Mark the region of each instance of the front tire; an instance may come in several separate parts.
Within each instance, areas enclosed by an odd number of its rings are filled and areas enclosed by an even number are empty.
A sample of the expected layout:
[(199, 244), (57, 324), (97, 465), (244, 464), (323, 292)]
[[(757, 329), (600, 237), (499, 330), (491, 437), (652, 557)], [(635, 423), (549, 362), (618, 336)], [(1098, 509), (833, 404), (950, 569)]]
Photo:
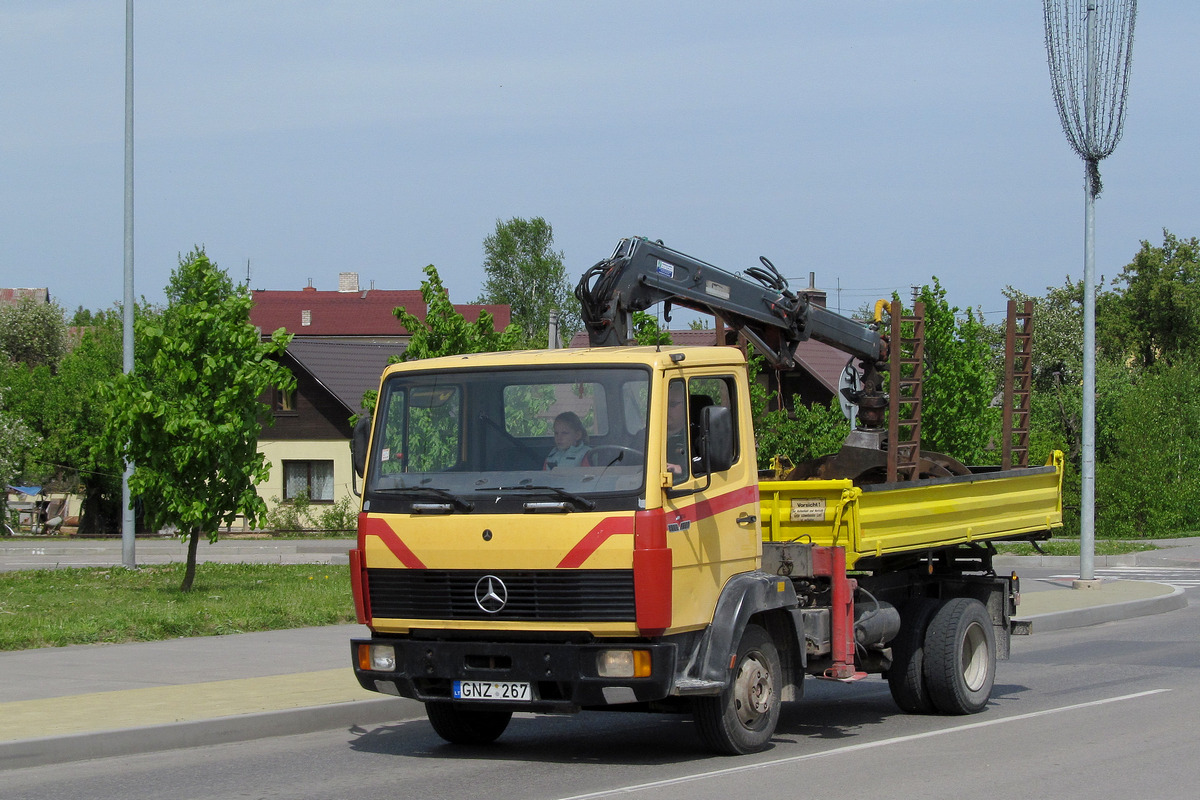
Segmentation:
[(994, 682), (996, 666), (995, 636), (990, 616), (982, 603), (975, 599), (959, 597), (949, 600), (940, 608), (930, 623), (925, 640), (924, 674), (930, 698), (940, 713), (958, 715), (978, 713), (986, 707)]
[(773, 735), (781, 711), (781, 668), (777, 649), (765, 630), (756, 625), (748, 625), (738, 647), (730, 682), (718, 696), (695, 698), (693, 709), (694, 719), (704, 744), (717, 753), (731, 755), (751, 753), (764, 749)]
[(504, 711), (482, 710), (445, 702), (427, 702), (426, 707), (427, 716), (436, 733), (447, 742), (463, 745), (483, 745), (492, 743), (504, 732), (512, 716), (512, 712)]

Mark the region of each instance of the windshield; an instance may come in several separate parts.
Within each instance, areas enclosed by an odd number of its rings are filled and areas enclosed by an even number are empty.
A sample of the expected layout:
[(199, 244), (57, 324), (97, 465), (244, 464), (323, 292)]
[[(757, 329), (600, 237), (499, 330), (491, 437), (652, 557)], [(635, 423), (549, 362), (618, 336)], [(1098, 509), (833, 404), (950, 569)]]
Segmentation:
[(570, 510), (632, 508), (643, 493), (649, 371), (640, 369), (602, 367), (513, 370), (432, 371), (396, 374), (387, 380), (380, 396), (365, 496), (372, 510), (463, 512), (475, 510)]

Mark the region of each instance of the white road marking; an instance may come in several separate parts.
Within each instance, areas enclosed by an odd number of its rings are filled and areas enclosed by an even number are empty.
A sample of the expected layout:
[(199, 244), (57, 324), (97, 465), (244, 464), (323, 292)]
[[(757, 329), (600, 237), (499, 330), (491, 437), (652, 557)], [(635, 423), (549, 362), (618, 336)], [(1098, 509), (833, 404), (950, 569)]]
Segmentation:
[[(1200, 568), (1186, 567), (1170, 567), (1133, 566), (1127, 567), (1095, 569), (1096, 577), (1104, 577), (1131, 580), (1152, 581), (1182, 588), (1191, 588), (1200, 587)], [(1077, 575), (1054, 575), (1052, 579), (1077, 579)]]
[(983, 728), (1136, 699), (1171, 691), (1164, 688), (1017, 715), (1010, 717), (997, 718), (948, 728), (841, 747), (747, 765), (712, 771), (567, 797), (559, 800), (591, 800), (619, 795), (631, 794), (718, 777), (726, 776), (831, 756), (835, 756)]

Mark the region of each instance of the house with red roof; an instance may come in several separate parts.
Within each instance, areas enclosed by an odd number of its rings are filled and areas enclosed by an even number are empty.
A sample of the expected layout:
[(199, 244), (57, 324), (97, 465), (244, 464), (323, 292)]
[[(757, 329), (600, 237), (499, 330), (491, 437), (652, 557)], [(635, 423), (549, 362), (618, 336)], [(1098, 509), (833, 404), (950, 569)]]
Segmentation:
[[(338, 290), (318, 290), (310, 284), (299, 290), (254, 290), (251, 320), (266, 336), (282, 327), (298, 339), (318, 338), (325, 340), (406, 344), (410, 336), (392, 312), (396, 307), (403, 307), (419, 319), (425, 319), (427, 308), (419, 290), (384, 290), (360, 287), (357, 273), (346, 272), (339, 274)], [(503, 330), (511, 321), (510, 306), (494, 304), (455, 304), (454, 308), (472, 323), (485, 311), (491, 314), (496, 330)]]

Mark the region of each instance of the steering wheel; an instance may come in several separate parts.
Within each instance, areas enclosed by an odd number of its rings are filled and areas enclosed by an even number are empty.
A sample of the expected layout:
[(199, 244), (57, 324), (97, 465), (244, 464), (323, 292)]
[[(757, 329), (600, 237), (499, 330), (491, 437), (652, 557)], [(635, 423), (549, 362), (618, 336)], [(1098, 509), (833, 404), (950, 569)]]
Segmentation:
[[(607, 444), (594, 446), (587, 456), (595, 466), (609, 467), (628, 459), (638, 465), (644, 463), (645, 456), (644, 452), (634, 448), (620, 445)], [(615, 454), (610, 458), (606, 458), (603, 454), (607, 452)]]

